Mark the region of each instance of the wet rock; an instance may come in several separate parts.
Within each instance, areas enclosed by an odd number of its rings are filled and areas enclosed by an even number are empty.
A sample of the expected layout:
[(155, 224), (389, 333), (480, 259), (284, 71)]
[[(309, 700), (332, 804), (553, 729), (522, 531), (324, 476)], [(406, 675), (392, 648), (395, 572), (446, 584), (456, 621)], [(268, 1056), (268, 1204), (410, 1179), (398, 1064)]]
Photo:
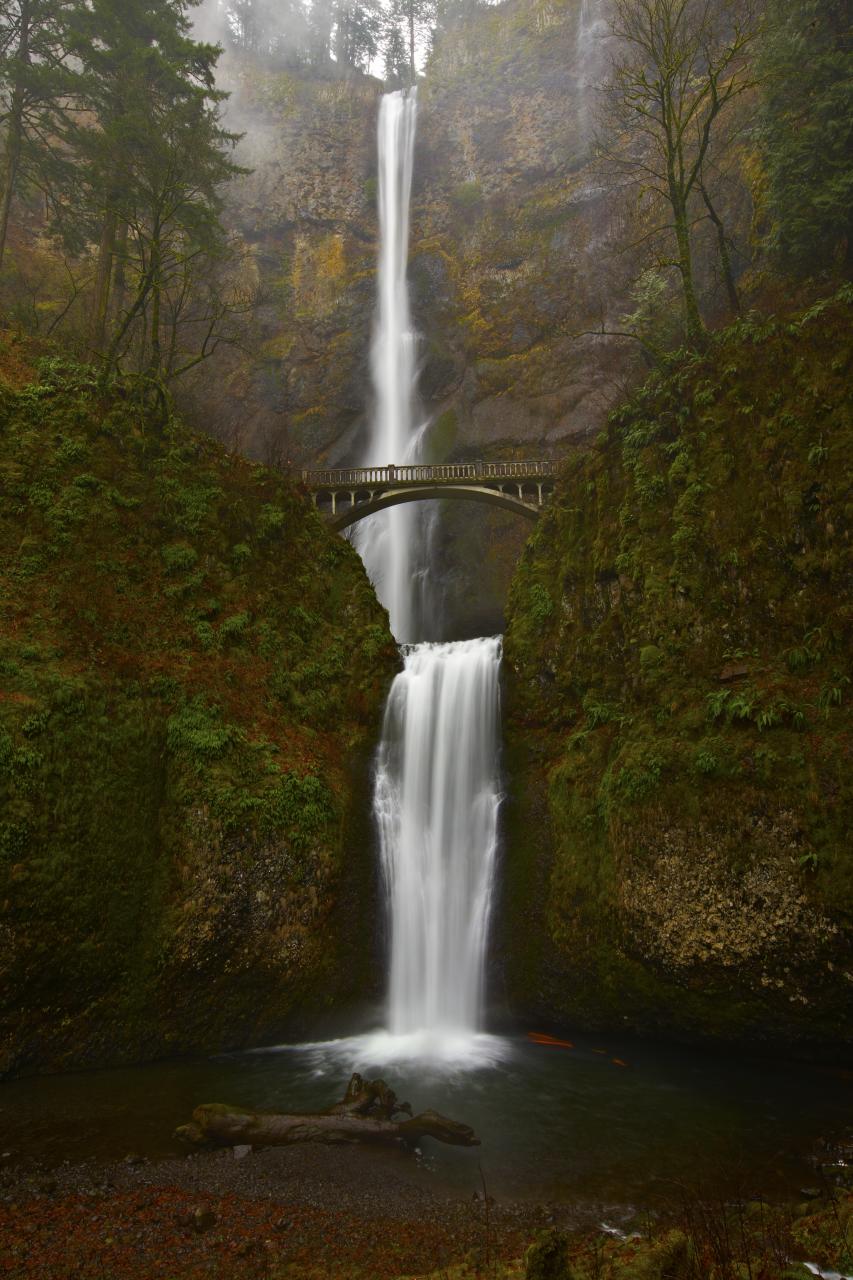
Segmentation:
[(191, 1230), (199, 1234), (206, 1232), (216, 1224), (217, 1216), (212, 1210), (204, 1206), (196, 1206), (187, 1210), (177, 1213), (174, 1220), (177, 1226), (181, 1228)]
[(200, 1234), (210, 1229), (216, 1224), (217, 1218), (215, 1213), (208, 1208), (198, 1207), (192, 1213), (192, 1226), (195, 1231)]

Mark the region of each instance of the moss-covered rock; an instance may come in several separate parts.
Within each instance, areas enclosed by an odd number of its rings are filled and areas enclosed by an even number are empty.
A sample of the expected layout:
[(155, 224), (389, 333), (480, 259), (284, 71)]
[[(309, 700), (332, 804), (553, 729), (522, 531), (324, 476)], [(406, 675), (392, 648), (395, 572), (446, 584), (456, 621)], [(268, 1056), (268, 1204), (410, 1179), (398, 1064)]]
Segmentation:
[(510, 990), (517, 1006), (555, 1020), (724, 1038), (763, 1038), (821, 1045), (851, 1041), (853, 861), (850, 852), (850, 477), (853, 447), (850, 396), (850, 290), (792, 322), (747, 320), (718, 335), (703, 354), (677, 357), (610, 420), (606, 433), (565, 467), (555, 500), (528, 544), (514, 580), (505, 650), (509, 700), (509, 763), (513, 792), (505, 901)]
[(397, 652), (356, 552), (331, 534), (289, 482), (175, 426), (161, 437), (125, 403), (102, 399), (83, 371), (46, 361), (39, 381), (16, 391), (3, 388), (0, 419), (0, 1069), (7, 1071), (132, 1061), (164, 1053), (255, 1044), (372, 979), (372, 855), (363, 814), (363, 768)]

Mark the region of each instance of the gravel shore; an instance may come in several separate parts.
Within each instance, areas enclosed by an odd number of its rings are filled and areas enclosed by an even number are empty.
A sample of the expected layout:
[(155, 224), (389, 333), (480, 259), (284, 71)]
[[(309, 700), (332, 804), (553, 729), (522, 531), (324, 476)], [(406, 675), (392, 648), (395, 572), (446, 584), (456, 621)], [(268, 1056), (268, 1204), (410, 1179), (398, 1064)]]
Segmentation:
[(389, 1277), (424, 1274), (466, 1258), (516, 1257), (539, 1228), (551, 1223), (576, 1224), (584, 1217), (560, 1206), (485, 1200), (482, 1191), (465, 1196), (442, 1189), (414, 1156), (402, 1152), (308, 1146), (194, 1153), (182, 1158), (147, 1160), (132, 1155), (120, 1162), (67, 1164), (48, 1170), (12, 1157), (0, 1172), (0, 1274), (45, 1280), (74, 1276), (86, 1280), (264, 1276), (311, 1277), (318, 1276)]

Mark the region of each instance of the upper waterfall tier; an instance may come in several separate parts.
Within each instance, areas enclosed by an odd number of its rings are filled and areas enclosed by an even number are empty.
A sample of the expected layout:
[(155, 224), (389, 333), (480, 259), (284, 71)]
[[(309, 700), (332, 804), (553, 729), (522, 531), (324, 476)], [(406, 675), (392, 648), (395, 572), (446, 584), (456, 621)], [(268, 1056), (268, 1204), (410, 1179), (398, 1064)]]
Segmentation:
[[(375, 402), (364, 464), (384, 466), (418, 460), (419, 435), (416, 424), (417, 337), (412, 326), (407, 276), (410, 204), (417, 108), (416, 90), (389, 93), (382, 98), (378, 123), (379, 203), (379, 245), (377, 313), (371, 352), (371, 368)], [(354, 538), (382, 603), (388, 608), (393, 633), (402, 643), (422, 638), (425, 611), (422, 598), (426, 577), (424, 512), (398, 508), (369, 519)]]

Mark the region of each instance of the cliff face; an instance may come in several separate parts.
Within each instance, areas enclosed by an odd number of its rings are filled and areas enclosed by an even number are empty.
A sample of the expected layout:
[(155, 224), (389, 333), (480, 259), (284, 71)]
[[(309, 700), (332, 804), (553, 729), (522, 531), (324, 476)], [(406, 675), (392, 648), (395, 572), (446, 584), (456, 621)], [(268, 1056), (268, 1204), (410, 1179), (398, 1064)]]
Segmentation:
[[(624, 246), (635, 210), (629, 200), (605, 189), (591, 158), (607, 58), (603, 0), (513, 0), (460, 19), (439, 39), (420, 87), (409, 266), (415, 321), (422, 338), (421, 391), (424, 417), (432, 422), (425, 446), (434, 460), (558, 454), (595, 430), (641, 372), (637, 344), (589, 334), (590, 330), (621, 328), (637, 263)], [(233, 225), (253, 251), (266, 300), (260, 318), (260, 362), (232, 361), (229, 372), (207, 381), (206, 417), (218, 434), (265, 459), (347, 464), (360, 458), (370, 405), (369, 340), (375, 300), (376, 222), (376, 122), (380, 85), (365, 78), (326, 82), (233, 66), (230, 122), (246, 133), (238, 155), (254, 172), (234, 184), (229, 215)], [(511, 569), (527, 534), (522, 524), (493, 510), (465, 507), (445, 510), (440, 552), (450, 635), (499, 625)], [(711, 239), (699, 255), (699, 285), (713, 311), (715, 253)], [(726, 207), (727, 225), (737, 242), (749, 227), (749, 211)], [(482, 548), (498, 548), (484, 582)]]
[(338, 462), (358, 455), (355, 437), (369, 400), (369, 340), (374, 306), (376, 153), (375, 135), (380, 85), (370, 78), (318, 79), (295, 72), (273, 72), (231, 59), (223, 68), (223, 85), (231, 91), (226, 117), (229, 127), (242, 133), (236, 159), (250, 170), (228, 188), (226, 218), (236, 236), (250, 252), (247, 258), (260, 299), (252, 352), (223, 352), (192, 386), (192, 411), (222, 440), (270, 464)]
[(516, 1007), (565, 1023), (620, 1025), (724, 1039), (776, 1039), (803, 1044), (850, 1043), (853, 971), (849, 680), (850, 614), (849, 476), (853, 441), (849, 388), (850, 290), (793, 323), (742, 323), (716, 337), (706, 354), (676, 361), (611, 417), (606, 433), (566, 466), (553, 505), (528, 544), (513, 583), (506, 647), (511, 803), (504, 914), (509, 994)]
[(163, 439), (123, 403), (103, 403), (83, 372), (47, 361), (37, 383), (2, 389), (0, 424), (0, 983), (0, 1071), (103, 1065), (190, 1050), (210, 1050), (268, 1041), (312, 1012), (373, 982), (373, 855), (365, 817), (366, 765), (396, 655), (386, 622), (355, 552), (329, 532), (282, 477), (227, 455), (213, 442), (175, 430)]
[(456, 447), (466, 451), (526, 448), (535, 453), (596, 427), (616, 393), (612, 374), (625, 363), (617, 349), (603, 353), (600, 341), (572, 336), (600, 324), (606, 312), (620, 305), (618, 271), (603, 251), (613, 232), (608, 201), (590, 173), (595, 79), (602, 73), (602, 51), (585, 30), (578, 0), (508, 5), (482, 13), (441, 41), (430, 64), (420, 98), (412, 275), (427, 351), (422, 384), (430, 405), (451, 419)]

